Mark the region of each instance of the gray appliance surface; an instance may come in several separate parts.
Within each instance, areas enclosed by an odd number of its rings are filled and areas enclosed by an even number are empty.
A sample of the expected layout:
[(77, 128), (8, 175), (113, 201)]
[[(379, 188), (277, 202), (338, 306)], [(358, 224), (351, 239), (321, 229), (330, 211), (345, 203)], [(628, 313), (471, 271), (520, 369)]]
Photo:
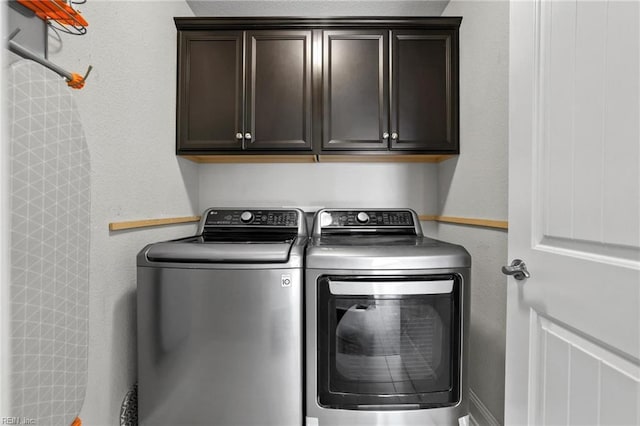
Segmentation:
[[(433, 239), (423, 236), (419, 219), (416, 213), (409, 209), (402, 210), (388, 209), (364, 210), (324, 209), (317, 212), (313, 227), (313, 233), (306, 252), (306, 269), (336, 268), (341, 269), (431, 269), (457, 267), (470, 267), (471, 259), (467, 251), (461, 246)], [(357, 216), (364, 213), (369, 220), (365, 222), (359, 222)]]
[[(203, 215), (198, 236), (146, 246), (138, 255), (138, 336), (139, 420), (141, 425), (247, 425), (300, 426), (303, 421), (302, 297), (303, 285), (302, 262), (306, 237), (303, 213), (292, 209), (225, 209), (207, 209)], [(251, 211), (255, 216), (248, 224), (239, 219), (243, 211)], [(257, 222), (260, 212), (272, 212), (275, 218)], [(224, 218), (231, 211), (231, 220), (211, 220), (210, 210)], [(279, 221), (283, 211), (290, 218)], [(294, 224), (290, 215), (297, 216)]]
[(460, 246), (421, 236), (389, 236), (363, 235), (356, 238), (352, 236), (331, 236), (314, 237), (308, 245), (306, 263), (307, 268), (316, 269), (328, 268), (349, 269), (431, 269), (455, 267), (470, 267), (470, 257), (467, 251)]
[[(358, 222), (356, 215), (363, 211), (344, 209), (325, 209), (317, 212), (314, 223), (312, 236), (307, 247), (305, 276), (306, 368), (306, 423), (321, 426), (364, 426), (381, 425), (408, 426), (459, 426), (459, 419), (468, 416), (468, 379), (470, 275), (471, 258), (466, 250), (460, 246), (424, 237), (416, 213), (408, 209), (402, 210), (392, 209), (364, 210), (369, 217), (376, 215), (379, 219), (385, 211), (389, 214), (376, 221)], [(370, 291), (372, 281), (379, 285), (382, 280), (388, 290), (385, 277), (390, 283), (397, 279), (422, 281), (425, 276), (441, 276), (454, 275), (461, 279), (461, 342), (455, 361), (460, 362), (460, 401), (452, 406), (422, 409), (409, 406), (404, 408), (396, 406), (392, 408), (344, 409), (329, 408), (320, 405), (318, 398), (318, 338), (318, 282), (325, 277), (338, 281), (343, 277), (352, 280), (357, 277), (356, 282), (350, 281), (351, 291), (362, 283), (363, 292)], [(399, 211), (403, 212), (401, 219), (394, 219), (389, 215)]]

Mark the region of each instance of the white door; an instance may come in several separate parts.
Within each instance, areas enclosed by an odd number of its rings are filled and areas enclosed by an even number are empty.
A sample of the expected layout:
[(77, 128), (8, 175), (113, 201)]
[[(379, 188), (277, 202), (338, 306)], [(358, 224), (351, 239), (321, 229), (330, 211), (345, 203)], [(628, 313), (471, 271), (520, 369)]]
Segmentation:
[(640, 70), (640, 1), (511, 1), (510, 44), (509, 257), (523, 259), (531, 276), (525, 280), (508, 279), (505, 424), (511, 425), (640, 425)]

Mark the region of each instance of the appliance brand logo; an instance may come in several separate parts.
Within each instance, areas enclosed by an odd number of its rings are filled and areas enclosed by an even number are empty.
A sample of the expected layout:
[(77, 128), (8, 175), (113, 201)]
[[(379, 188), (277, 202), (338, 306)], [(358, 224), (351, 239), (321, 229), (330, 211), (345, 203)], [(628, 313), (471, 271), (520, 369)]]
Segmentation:
[(290, 287), (291, 285), (291, 275), (289, 274), (285, 274), (281, 275), (281, 286), (284, 287)]

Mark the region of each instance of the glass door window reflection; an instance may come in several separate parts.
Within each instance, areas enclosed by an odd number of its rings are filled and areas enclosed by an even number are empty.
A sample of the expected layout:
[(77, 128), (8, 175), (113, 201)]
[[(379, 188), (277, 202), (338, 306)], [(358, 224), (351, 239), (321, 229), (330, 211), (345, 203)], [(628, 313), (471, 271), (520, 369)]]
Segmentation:
[(391, 410), (394, 406), (409, 404), (419, 408), (449, 405), (457, 402), (459, 329), (459, 320), (457, 320), (459, 284), (452, 286), (450, 292), (439, 294), (362, 294), (352, 295), (331, 293), (328, 278), (319, 282), (319, 342), (320, 354), (319, 401), (322, 405), (337, 408), (366, 409), (366, 405), (375, 406), (388, 405)]
[(448, 343), (447, 327), (433, 306), (421, 304), (420, 301), (380, 300), (363, 301), (344, 299), (336, 301), (336, 315), (338, 319), (335, 334), (336, 355), (335, 364), (337, 374), (332, 383), (334, 390), (379, 394), (412, 393), (431, 392), (434, 388), (448, 389), (450, 385), (448, 370), (450, 350)]

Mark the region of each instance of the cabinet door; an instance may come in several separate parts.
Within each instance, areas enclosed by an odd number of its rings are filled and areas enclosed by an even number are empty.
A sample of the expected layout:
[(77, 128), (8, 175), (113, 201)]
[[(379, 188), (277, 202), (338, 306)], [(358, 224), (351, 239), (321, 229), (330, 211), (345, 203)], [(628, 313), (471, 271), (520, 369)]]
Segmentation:
[(243, 37), (240, 31), (192, 31), (180, 33), (179, 54), (177, 131), (178, 137), (178, 153), (186, 153), (194, 151), (233, 150), (242, 150), (242, 138), (236, 138), (237, 133), (243, 134), (241, 117), (242, 113), (243, 88), (242, 83), (242, 51)]
[(279, 149), (292, 150), (311, 150), (311, 31), (281, 30), (273, 31), (252, 31), (247, 33), (247, 79), (247, 95), (245, 113), (245, 129), (250, 135), (245, 135), (245, 148), (249, 150)]
[(322, 150), (387, 150), (389, 140), (383, 136), (388, 129), (388, 32), (384, 30), (338, 30), (323, 32), (323, 127)]
[(393, 31), (392, 36), (391, 141), (391, 150), (447, 151), (458, 152), (458, 87), (457, 40), (455, 32), (417, 31)]

